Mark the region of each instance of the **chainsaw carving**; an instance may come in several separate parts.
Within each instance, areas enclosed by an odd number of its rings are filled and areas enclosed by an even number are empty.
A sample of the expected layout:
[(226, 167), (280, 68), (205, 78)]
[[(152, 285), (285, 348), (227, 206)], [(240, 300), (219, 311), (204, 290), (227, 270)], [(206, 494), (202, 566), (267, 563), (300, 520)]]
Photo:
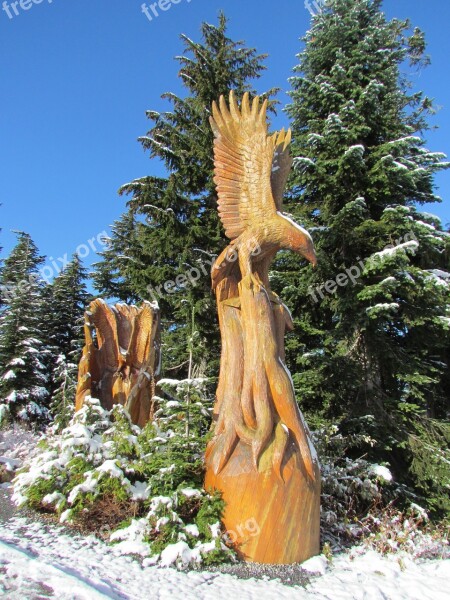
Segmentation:
[(127, 409), (133, 422), (142, 427), (153, 418), (155, 378), (158, 374), (160, 358), (160, 320), (158, 307), (148, 302), (144, 302), (141, 308), (120, 304), (110, 307), (103, 300), (99, 299), (91, 303), (89, 309), (85, 314), (85, 345), (79, 367), (76, 401), (76, 411), (82, 407), (86, 396), (98, 398), (104, 408), (110, 410), (114, 404), (121, 404)]
[(206, 489), (221, 489), (226, 504), (224, 523), (238, 552), (246, 560), (265, 563), (291, 563), (303, 561), (319, 552), (320, 476), (318, 463), (308, 428), (296, 403), (292, 381), (285, 365), (284, 338), (286, 328), (294, 328), (290, 313), (278, 296), (270, 290), (269, 267), (280, 248), (294, 251), (315, 265), (316, 258), (312, 240), (308, 233), (282, 212), (282, 197), (292, 162), (289, 152), (290, 131), (268, 135), (266, 117), (267, 101), (260, 107), (259, 97), (250, 105), (248, 93), (244, 95), (240, 109), (232, 92), (228, 107), (224, 98), (220, 97), (220, 108), (214, 103), (211, 123), (215, 136), (215, 182), (217, 186), (219, 214), (230, 244), (217, 259), (212, 270), (212, 280), (216, 295), (222, 342), (220, 376), (214, 413), (214, 432), (206, 453)]

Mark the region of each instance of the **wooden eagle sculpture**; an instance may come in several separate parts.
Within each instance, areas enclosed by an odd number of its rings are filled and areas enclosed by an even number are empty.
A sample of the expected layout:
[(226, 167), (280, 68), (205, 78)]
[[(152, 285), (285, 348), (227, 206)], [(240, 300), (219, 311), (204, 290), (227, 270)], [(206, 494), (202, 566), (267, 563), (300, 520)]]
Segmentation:
[(243, 95), (241, 110), (239, 109), (234, 92), (230, 92), (229, 109), (223, 96), (219, 100), (220, 108), (213, 102), (213, 116), (209, 119), (215, 136), (214, 153), (215, 160), (214, 181), (217, 185), (219, 214), (228, 238), (232, 240), (232, 245), (223, 252), (212, 273), (213, 287), (232, 270), (229, 259), (233, 250), (238, 253), (240, 270), (243, 278), (249, 273), (257, 284), (262, 282), (268, 288), (267, 272), (278, 250), (285, 249), (295, 251), (316, 266), (316, 257), (312, 240), (308, 232), (282, 212), (282, 198), (292, 164), (289, 148), (292, 132), (284, 130), (269, 136), (266, 117), (267, 100), (260, 106), (260, 97), (255, 97), (250, 105), (248, 92)]
[(135, 424), (143, 426), (152, 418), (154, 410), (153, 401), (155, 383), (158, 372), (160, 357), (160, 327), (159, 308), (148, 302), (144, 302), (140, 308), (120, 303), (110, 307), (100, 298), (91, 303), (85, 314), (85, 345), (79, 367), (76, 401), (76, 411), (82, 407), (86, 396), (91, 396), (99, 399), (103, 407), (109, 410), (116, 404), (121, 404), (126, 408)]
[[(316, 256), (312, 240), (308, 232), (282, 213), (282, 197), (292, 164), (289, 148), (292, 133), (283, 131), (269, 135), (266, 117), (267, 103), (256, 97), (251, 104), (248, 93), (244, 94), (240, 108), (232, 91), (228, 106), (223, 96), (212, 107), (211, 126), (215, 135), (214, 152), (215, 163), (214, 180), (217, 186), (219, 215), (230, 243), (219, 256), (212, 268), (212, 284), (216, 295), (222, 344), (220, 372), (213, 417), (213, 434), (205, 454), (206, 469), (205, 489), (220, 490), (226, 505), (223, 522), (226, 530), (236, 532), (235, 549), (245, 560), (267, 563), (291, 563), (305, 560), (319, 552), (320, 492), (320, 470), (310, 433), (296, 402), (292, 380), (285, 364), (284, 338), (286, 329), (293, 329), (293, 322), (288, 309), (270, 288), (269, 270), (276, 253), (282, 249), (291, 250), (316, 265)], [(258, 526), (258, 535), (244, 529), (243, 524), (255, 520)]]

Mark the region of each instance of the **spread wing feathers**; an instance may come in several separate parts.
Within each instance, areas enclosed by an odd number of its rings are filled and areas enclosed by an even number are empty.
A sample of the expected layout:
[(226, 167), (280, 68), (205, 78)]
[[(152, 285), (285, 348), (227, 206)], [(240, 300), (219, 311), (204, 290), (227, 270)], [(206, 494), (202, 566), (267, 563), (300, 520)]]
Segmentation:
[(103, 357), (104, 363), (109, 369), (116, 369), (119, 361), (119, 352), (117, 326), (116, 318), (109, 306), (101, 299), (97, 299), (90, 304), (88, 315), (96, 330), (99, 351)]
[(290, 128), (286, 133), (283, 128), (279, 133), (275, 145), (275, 147), (272, 168), (271, 181), (272, 192), (278, 211), (282, 212), (282, 201), (284, 192), (293, 161), (289, 151), (289, 145), (291, 141), (291, 132)]
[(154, 323), (154, 313), (152, 308), (149, 303), (144, 303), (141, 309), (135, 317), (133, 323), (133, 327), (129, 345), (129, 364), (135, 368), (139, 369), (147, 365), (151, 351), (151, 340)]
[(239, 109), (234, 93), (230, 92), (229, 105), (228, 109), (224, 96), (220, 96), (219, 105), (213, 103), (213, 115), (210, 120), (215, 137), (214, 151), (215, 161), (214, 180), (217, 185), (219, 214), (227, 235), (231, 240), (237, 237), (253, 224), (260, 224), (263, 219), (276, 213), (277, 209), (272, 192), (271, 178), (274, 149), (285, 141), (284, 131), (280, 139), (280, 134), (268, 135), (266, 116), (267, 108), (267, 100), (260, 106), (259, 97), (255, 97), (251, 105), (248, 92), (243, 95), (241, 108)]

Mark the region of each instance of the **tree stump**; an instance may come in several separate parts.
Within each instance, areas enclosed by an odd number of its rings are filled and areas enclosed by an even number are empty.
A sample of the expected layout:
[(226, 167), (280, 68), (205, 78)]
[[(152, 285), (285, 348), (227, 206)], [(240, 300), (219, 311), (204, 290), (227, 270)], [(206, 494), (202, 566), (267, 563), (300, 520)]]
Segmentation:
[(159, 374), (160, 356), (160, 318), (158, 306), (145, 301), (140, 308), (121, 304), (110, 307), (100, 298), (90, 304), (89, 310), (85, 312), (85, 344), (79, 367), (76, 401), (76, 411), (80, 410), (87, 395), (98, 398), (105, 409), (109, 410), (116, 404), (122, 404), (129, 413), (133, 423), (142, 427), (152, 418), (155, 411), (154, 397), (156, 378)]

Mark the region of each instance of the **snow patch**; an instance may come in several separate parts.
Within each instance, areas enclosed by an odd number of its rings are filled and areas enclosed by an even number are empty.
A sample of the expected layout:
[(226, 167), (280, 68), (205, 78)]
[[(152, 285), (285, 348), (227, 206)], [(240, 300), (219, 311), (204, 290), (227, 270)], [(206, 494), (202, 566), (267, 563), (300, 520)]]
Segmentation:
[(376, 476), (381, 477), (384, 481), (389, 482), (393, 480), (393, 478), (392, 474), (388, 468), (384, 466), (376, 464), (372, 466), (371, 470)]
[(328, 564), (328, 561), (324, 555), (320, 555), (311, 558), (301, 564), (301, 568), (305, 571), (312, 574), (317, 574), (324, 575), (326, 572)]
[(410, 240), (401, 244), (399, 244), (391, 248), (387, 248), (379, 252), (373, 254), (371, 258), (375, 259), (378, 258), (382, 258), (395, 256), (399, 252), (403, 252), (410, 251), (414, 254), (417, 250), (419, 246), (418, 242), (414, 240)]

